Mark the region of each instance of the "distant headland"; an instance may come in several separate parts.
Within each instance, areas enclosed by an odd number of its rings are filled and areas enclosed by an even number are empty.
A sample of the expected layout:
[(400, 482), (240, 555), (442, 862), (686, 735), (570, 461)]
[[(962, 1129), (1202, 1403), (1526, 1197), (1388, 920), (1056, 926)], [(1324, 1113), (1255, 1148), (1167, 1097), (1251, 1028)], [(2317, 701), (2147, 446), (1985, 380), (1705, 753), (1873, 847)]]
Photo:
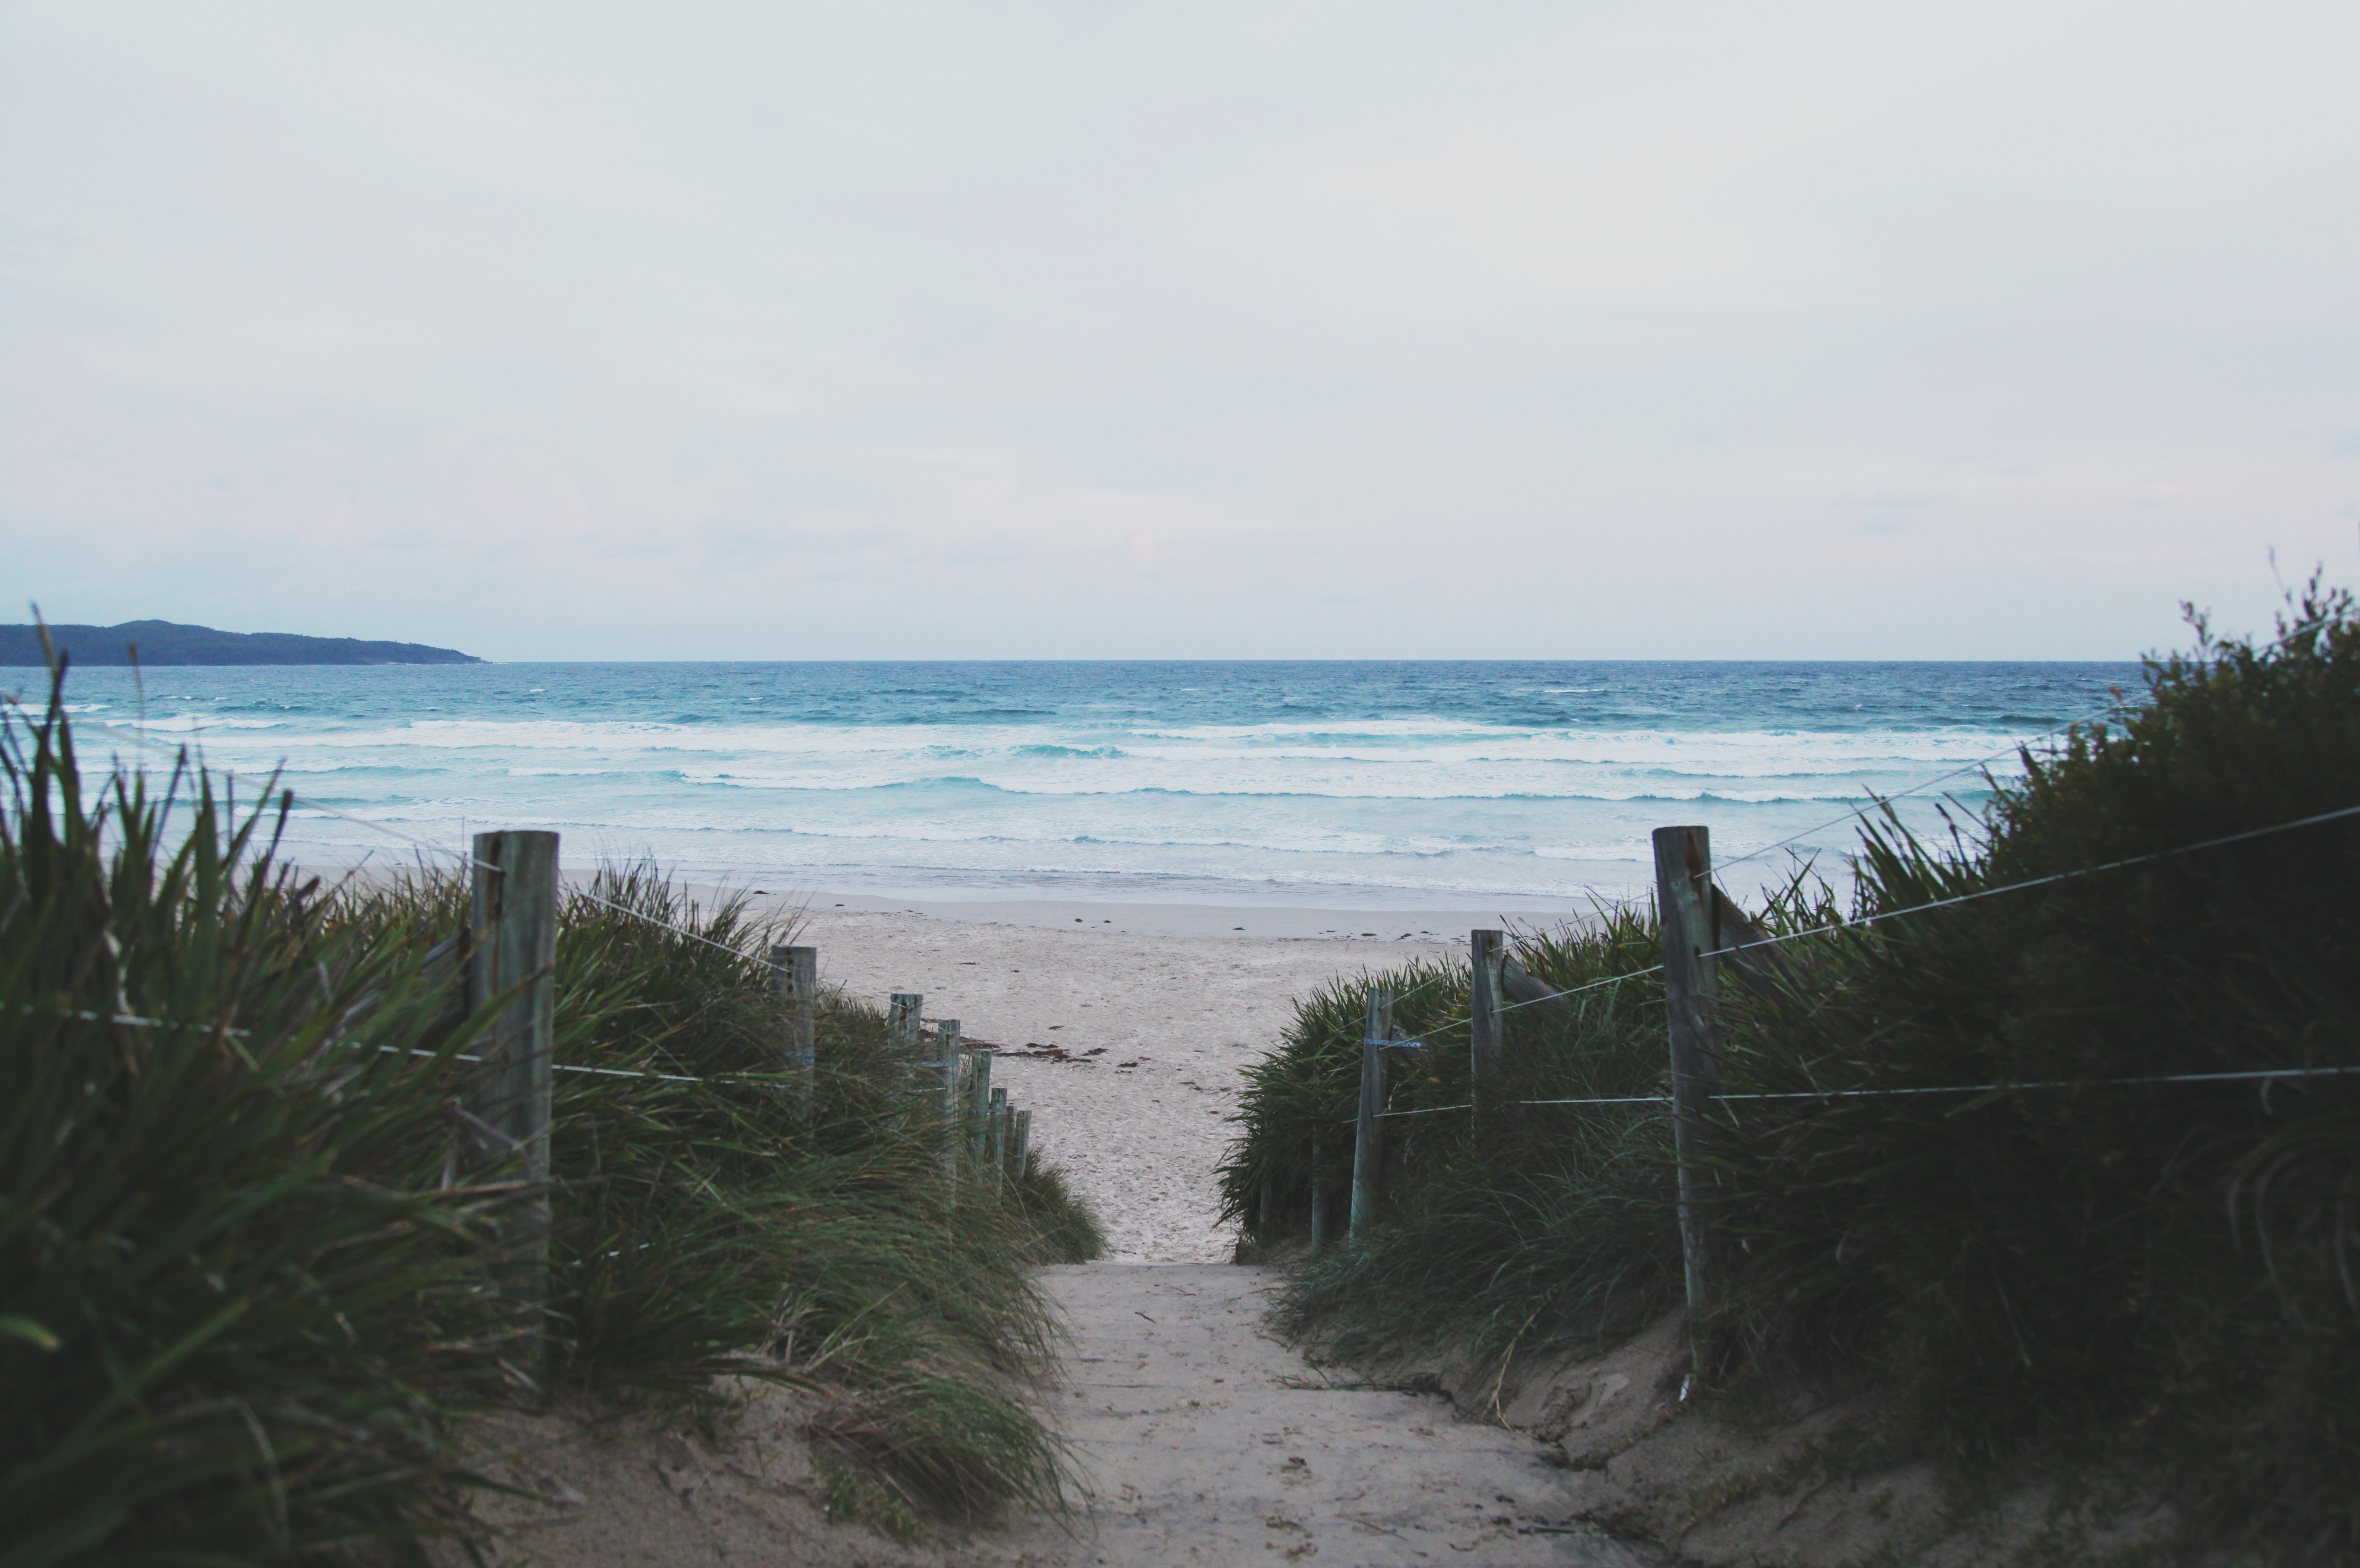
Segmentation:
[[(47, 627), (52, 643), (77, 666), (125, 666), (135, 661), (143, 666), (463, 664), (485, 661), (456, 650), (415, 644), (277, 633), (237, 633), (160, 620), (139, 620), (104, 627), (83, 625), (52, 625)], [(0, 625), (0, 666), (41, 666), (45, 661), (38, 627), (33, 625)]]

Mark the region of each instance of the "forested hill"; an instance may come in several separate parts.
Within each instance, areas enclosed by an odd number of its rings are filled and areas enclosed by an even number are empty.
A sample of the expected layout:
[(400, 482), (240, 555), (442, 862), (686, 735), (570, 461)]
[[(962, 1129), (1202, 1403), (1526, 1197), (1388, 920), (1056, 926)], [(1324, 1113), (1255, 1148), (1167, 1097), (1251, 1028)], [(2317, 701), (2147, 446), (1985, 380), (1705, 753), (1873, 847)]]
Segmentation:
[[(271, 633), (243, 634), (159, 620), (137, 620), (106, 627), (81, 625), (52, 625), (48, 628), (52, 641), (78, 666), (122, 666), (136, 660), (143, 666), (201, 665), (353, 665), (482, 663), (482, 659), (455, 650), (416, 644)], [(0, 624), (0, 666), (39, 666), (45, 662), (38, 626)]]

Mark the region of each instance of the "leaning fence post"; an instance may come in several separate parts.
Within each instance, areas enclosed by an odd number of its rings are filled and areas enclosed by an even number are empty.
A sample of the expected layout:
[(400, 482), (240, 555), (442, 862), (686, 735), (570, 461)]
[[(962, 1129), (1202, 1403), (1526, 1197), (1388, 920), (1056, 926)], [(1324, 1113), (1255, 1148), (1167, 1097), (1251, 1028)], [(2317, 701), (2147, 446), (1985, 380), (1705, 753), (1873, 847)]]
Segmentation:
[(1504, 932), (1497, 930), (1475, 930), (1470, 932), (1470, 1121), (1480, 1141), (1490, 1129), (1488, 1121), (1497, 1114), (1496, 1074), (1500, 1067), (1503, 1029), (1501, 1006), (1504, 969)]
[(1719, 1080), (1721, 1051), (1710, 855), (1708, 828), (1692, 825), (1657, 828), (1653, 833), (1659, 923), (1664, 952), (1677, 1175), (1677, 1206), (1692, 1351), (1696, 1349), (1707, 1311), (1710, 1261), (1705, 1223), (1699, 1209), (1703, 1127)]
[(546, 1354), (543, 1323), (548, 1288), (550, 1144), (554, 990), (553, 976), (560, 835), (552, 831), (480, 833), (474, 837), (469, 915), (468, 1003), (474, 1012), (506, 996), (510, 998), (478, 1048), (484, 1062), (473, 1077), (468, 1096), (473, 1115), (502, 1141), (487, 1154), (518, 1154), (517, 1177), (528, 1189), (499, 1218), (499, 1285), (527, 1332), (520, 1358), (535, 1385), (545, 1385)]
[(1349, 1219), (1349, 1236), (1359, 1237), (1372, 1222), (1382, 1152), (1381, 1115), (1384, 1094), (1386, 1064), (1384, 1054), (1392, 1031), (1393, 994), (1374, 989), (1368, 991)]
[(816, 948), (810, 946), (773, 945), (769, 952), (772, 987), (787, 1008), (789, 1035), (784, 1056), (787, 1073), (797, 1080), (799, 1092), (806, 1109), (813, 1096), (815, 1074)]

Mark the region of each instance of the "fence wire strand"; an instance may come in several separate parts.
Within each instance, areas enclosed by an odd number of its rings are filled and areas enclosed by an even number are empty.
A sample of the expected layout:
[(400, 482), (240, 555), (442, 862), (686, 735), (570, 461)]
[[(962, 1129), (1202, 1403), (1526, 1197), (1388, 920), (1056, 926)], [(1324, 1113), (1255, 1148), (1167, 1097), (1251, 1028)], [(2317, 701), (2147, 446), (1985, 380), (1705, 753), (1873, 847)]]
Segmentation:
[[(2351, 1065), (2136, 1076), (2097, 1080), (2061, 1080), (1955, 1085), (1765, 1092), (1711, 1093), (1710, 1103), (1904, 1097), (1944, 1094), (1989, 1094), (2228, 1082), (2272, 1082), (2293, 1079), (2360, 1075), (2360, 1065)], [(1654, 1094), (1510, 1101), (1508, 1105), (1547, 1107), (1675, 1104), (1674, 1095)], [(1471, 1110), (1470, 1103), (1376, 1113), (1379, 1119)], [(1356, 1116), (1332, 1118), (1338, 1125), (1357, 1120)]]
[[(453, 857), (463, 869), (501, 869), (476, 858), (470, 850), (449, 848), (317, 800), (275, 782), (281, 775), (274, 770), (272, 788), (265, 794), (279, 794), (289, 802), (372, 830), (424, 853)], [(743, 959), (759, 960), (750, 953), (600, 896), (590, 887), (574, 887), (571, 895), (661, 930)], [(137, 746), (163, 750), (162, 745), (134, 729), (124, 733), (110, 728), (109, 734), (126, 733)], [(186, 747), (178, 749), (176, 760), (187, 761)]]
[(2303, 818), (2070, 871), (2051, 874), (1993, 888), (1981, 889), (1902, 909), (1856, 918), (1709, 951), (1699, 956), (1717, 957), (1754, 951), (1807, 937), (1858, 928), (1902, 917), (2153, 862), (2360, 815), (2360, 803)]
[[(1756, 951), (1808, 937), (1863, 927), (1891, 920), (2227, 845), (2360, 815), (2360, 803), (2336, 810), (2172, 848), (1811, 928), (1711, 950), (1699, 956), (1719, 957)], [(273, 785), (282, 800), (379, 833), (429, 854), (453, 856), (467, 868), (498, 869), (465, 850), (453, 850)], [(1716, 1099), (1741, 1100), (1999, 1092), (2013, 1088), (2072, 1086), (2064, 1081), (2042, 1084), (1953, 1086), (1890, 1090), (1821, 1091), (1715, 1095)], [(583, 888), (573, 894), (602, 908), (746, 961), (759, 962), (757, 956)], [(2103, 1081), (2107, 1085), (2223, 1081), (2356, 1073), (2360, 1067), (2309, 1070), (2259, 1070), (2238, 1073), (2177, 1075)], [(1498, 1007), (1497, 1015), (1566, 999), (1594, 990), (1663, 973), (1666, 966), (1659, 964)], [(209, 1029), (216, 1026), (114, 1015), (76, 1012), (74, 1018), (137, 1027)], [(552, 1063), (552, 1070), (690, 1083), (713, 1081), (680, 1075)], [(1668, 1096), (1626, 1096), (1589, 1099), (1514, 1102), (1525, 1105), (1556, 1105), (1668, 1103)], [(1412, 1036), (1379, 1042), (1389, 1048), (1413, 1047), (1473, 1021), (1471, 1014)], [(2009, 754), (2004, 752), (1913, 787), (1908, 794)], [(1715, 872), (1784, 846), (1782, 843), (1724, 862)], [(1396, 1004), (1446, 978), (1437, 975), (1393, 998)], [(2036, 740), (2064, 732), (2103, 714), (2092, 714), (2030, 738)], [(1427, 1114), (1470, 1107), (1463, 1105), (1380, 1114), (1386, 1116)], [(128, 736), (141, 747), (159, 748), (161, 745), (133, 728)], [(2269, 647), (2280, 646), (2310, 628), (2311, 623), (2287, 633)], [(1797, 835), (1797, 839), (1852, 819), (1848, 816)], [(175, 760), (187, 763), (187, 748), (181, 747)], [(2104, 712), (2120, 712), (2119, 702)]]
[[(2041, 741), (2048, 740), (2123, 712), (2125, 705), (2119, 698), (2103, 708), (2024, 738), (2004, 749), (1875, 800), (1893, 800), (1913, 795), (1934, 786), (1975, 772)], [(1777, 842), (1722, 862), (1721, 868), (1742, 864), (1792, 845), (1812, 836), (1856, 819), (1862, 811), (1856, 807), (1847, 814), (1797, 833)], [(2324, 624), (2330, 617), (2321, 616), (2293, 627), (2254, 651), (2269, 652), (2284, 647), (2299, 637)]]

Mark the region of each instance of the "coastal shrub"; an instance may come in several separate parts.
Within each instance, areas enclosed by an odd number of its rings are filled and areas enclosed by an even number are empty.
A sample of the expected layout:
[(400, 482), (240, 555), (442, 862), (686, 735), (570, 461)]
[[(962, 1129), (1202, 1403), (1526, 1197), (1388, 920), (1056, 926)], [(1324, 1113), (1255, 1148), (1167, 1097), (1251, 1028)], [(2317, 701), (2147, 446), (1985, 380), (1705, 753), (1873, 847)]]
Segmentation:
[[(364, 1540), (413, 1560), (427, 1535), (470, 1530), (453, 1421), (492, 1399), (529, 1396), (481, 1282), (493, 1259), (489, 1213), (516, 1190), (502, 1171), (453, 1181), (450, 1104), (486, 1018), (452, 1020), (426, 955), (464, 924), (464, 884), (427, 871), (327, 888), (275, 862), (272, 812), (233, 813), (212, 777), (186, 768), (158, 790), (138, 772), (82, 773), (58, 674), (42, 716), (0, 720), (7, 796), (0, 833), (0, 1565), (279, 1563)], [(834, 996), (822, 1007), (816, 1090), (808, 1108), (778, 1073), (780, 1024), (760, 950), (778, 936), (733, 898), (701, 909), (647, 867), (617, 867), (568, 894), (560, 912), (556, 1059), (555, 1079), (550, 1377), (585, 1393), (712, 1405), (716, 1373), (794, 1381), (836, 1397), (824, 1442), (852, 1480), (917, 1517), (1011, 1501), (1061, 1504), (1062, 1457), (1021, 1396), (1050, 1348), (1051, 1322), (1026, 1269), (1095, 1252), (1095, 1220), (1038, 1161), (1002, 1194), (973, 1183), (947, 1201), (937, 1076), (889, 1042), (879, 1011)]]
[(2177, 1472), (2175, 1494), (2210, 1532), (2272, 1541), (2344, 1561), (2360, 1543), (2360, 1075), (2136, 1084), (2122, 1079), (2360, 1066), (2360, 818), (2238, 837), (2360, 803), (2360, 624), (2351, 596), (2312, 584), (2267, 643), (2214, 639), (2200, 619), (2195, 652), (2149, 663), (2143, 700), (2026, 759), (2022, 781), (1999, 784), (1978, 833), (1929, 847), (1885, 818), (1867, 825), (1849, 910), (1854, 919), (2055, 877), (2063, 879), (1872, 925), (1852, 924), (1809, 944), (1806, 978), (1787, 995), (1732, 1007), (1732, 1088), (1794, 1093), (1984, 1084), (2051, 1086), (1956, 1094), (1757, 1101), (1725, 1120), (1711, 1143), (1727, 1301), (1717, 1325), (1723, 1367), (1865, 1375), (1896, 1397), (1901, 1427), (1968, 1474), (2001, 1471), (2035, 1443), (2049, 1453), (2140, 1457)]

